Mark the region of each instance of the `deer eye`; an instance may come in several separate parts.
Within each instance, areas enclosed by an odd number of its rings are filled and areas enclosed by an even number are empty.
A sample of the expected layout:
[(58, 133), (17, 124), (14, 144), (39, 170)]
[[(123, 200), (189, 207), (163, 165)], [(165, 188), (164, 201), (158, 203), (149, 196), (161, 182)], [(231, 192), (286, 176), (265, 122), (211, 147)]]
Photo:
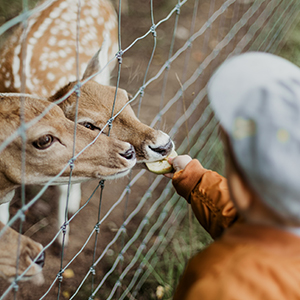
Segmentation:
[(35, 148), (43, 150), (44, 149), (48, 149), (46, 148), (50, 147), (54, 140), (53, 136), (49, 135), (45, 135), (39, 138), (35, 141), (32, 143)]
[(84, 123), (79, 123), (82, 125), (87, 128), (91, 130), (97, 130), (95, 129), (100, 130), (100, 128), (96, 126), (89, 122), (82, 122)]

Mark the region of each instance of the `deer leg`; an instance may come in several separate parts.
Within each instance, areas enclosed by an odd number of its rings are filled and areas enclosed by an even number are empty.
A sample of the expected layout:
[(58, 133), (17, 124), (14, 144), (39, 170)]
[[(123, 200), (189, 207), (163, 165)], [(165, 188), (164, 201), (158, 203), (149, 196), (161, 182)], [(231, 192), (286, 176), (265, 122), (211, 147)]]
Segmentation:
[(10, 202), (13, 198), (15, 194), (15, 190), (14, 190), (10, 192), (2, 198), (0, 200), (0, 222), (4, 223), (2, 224), (7, 224), (9, 220), (9, 204)]
[(0, 206), (0, 222), (4, 223), (2, 224), (7, 224), (9, 220), (9, 202), (5, 203), (1, 205)]
[(74, 214), (80, 207), (81, 197), (81, 184), (79, 183), (75, 184), (72, 184), (70, 188), (70, 193), (68, 205), (68, 210), (70, 214)]
[[(60, 193), (58, 205), (58, 230), (64, 224), (65, 220), (65, 212), (67, 204), (67, 200), (68, 186), (66, 185), (61, 185), (63, 186), (59, 186)], [(69, 236), (69, 225), (67, 225), (66, 228), (64, 244), (66, 245), (68, 244)], [(63, 232), (61, 232), (58, 237), (58, 241), (61, 246), (63, 242)]]
[[(70, 186), (68, 207), (67, 208), (69, 214), (69, 212), (73, 214), (78, 210), (80, 206), (81, 196), (81, 185), (80, 183), (78, 184), (73, 184)], [(58, 220), (59, 230), (65, 221), (65, 212), (67, 204), (68, 185), (63, 185), (59, 187), (61, 193), (59, 198), (58, 215)], [(69, 239), (69, 225), (67, 225), (66, 230), (64, 243), (66, 247), (67, 246)], [(61, 234), (58, 237), (58, 241), (60, 245), (62, 245), (63, 239), (63, 233), (59, 233)]]

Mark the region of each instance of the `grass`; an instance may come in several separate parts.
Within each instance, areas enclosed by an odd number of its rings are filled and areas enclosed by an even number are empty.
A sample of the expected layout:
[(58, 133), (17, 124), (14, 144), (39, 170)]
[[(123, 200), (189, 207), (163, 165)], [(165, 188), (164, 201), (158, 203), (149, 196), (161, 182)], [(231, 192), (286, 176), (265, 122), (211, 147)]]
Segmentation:
[[(22, 10), (22, 1), (18, 0), (0, 0), (0, 25), (14, 17), (19, 14)], [(33, 8), (38, 1), (39, 0), (29, 0), (28, 3), (28, 7), (29, 9)]]
[(291, 29), (287, 36), (281, 49), (277, 54), (285, 58), (300, 67), (300, 17), (299, 17), (294, 28)]
[[(139, 296), (138, 299), (143, 299), (152, 300), (156, 299), (169, 300), (173, 297), (179, 279), (183, 272), (190, 257), (203, 249), (208, 244), (212, 241), (211, 237), (208, 234), (198, 223), (198, 222), (190, 210), (190, 213), (178, 227), (176, 231), (177, 233), (167, 246), (161, 255), (158, 254), (152, 259), (151, 264), (147, 264), (147, 268), (151, 271), (151, 274), (139, 292)], [(156, 265), (152, 263), (154, 261), (156, 261)]]

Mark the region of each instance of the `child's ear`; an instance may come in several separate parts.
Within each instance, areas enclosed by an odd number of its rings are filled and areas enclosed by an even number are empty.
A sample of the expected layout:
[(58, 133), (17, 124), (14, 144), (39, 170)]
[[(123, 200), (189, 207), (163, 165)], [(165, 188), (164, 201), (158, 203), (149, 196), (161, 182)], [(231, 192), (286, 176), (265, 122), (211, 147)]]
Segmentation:
[(253, 198), (252, 192), (251, 191), (242, 178), (236, 172), (232, 172), (229, 176), (228, 178), (228, 182), (233, 199), (236, 206), (239, 211), (246, 211), (250, 208)]
[(229, 189), (234, 202), (237, 208), (240, 212), (245, 211), (250, 208), (253, 200), (253, 195), (252, 191), (246, 183), (245, 178), (242, 174), (243, 174), (237, 164), (232, 151), (231, 146), (228, 135), (222, 127), (220, 127), (220, 131), (224, 145), (224, 149), (226, 161), (226, 174), (228, 181)]

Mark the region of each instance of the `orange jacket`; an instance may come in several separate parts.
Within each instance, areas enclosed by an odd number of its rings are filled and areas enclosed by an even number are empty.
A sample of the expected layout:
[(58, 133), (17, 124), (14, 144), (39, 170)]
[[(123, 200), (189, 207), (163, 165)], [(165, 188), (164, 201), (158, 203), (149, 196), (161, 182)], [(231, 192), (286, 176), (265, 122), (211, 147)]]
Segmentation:
[(271, 227), (258, 225), (250, 225), (242, 222), (236, 222), (238, 218), (237, 213), (230, 199), (226, 179), (217, 173), (203, 169), (197, 160), (193, 160), (184, 170), (174, 174), (173, 183), (178, 193), (184, 197), (190, 203), (197, 218), (206, 230), (217, 240), (190, 260), (175, 292), (174, 300), (280, 300), (285, 299), (289, 300), (300, 299), (300, 237), (283, 230)]

